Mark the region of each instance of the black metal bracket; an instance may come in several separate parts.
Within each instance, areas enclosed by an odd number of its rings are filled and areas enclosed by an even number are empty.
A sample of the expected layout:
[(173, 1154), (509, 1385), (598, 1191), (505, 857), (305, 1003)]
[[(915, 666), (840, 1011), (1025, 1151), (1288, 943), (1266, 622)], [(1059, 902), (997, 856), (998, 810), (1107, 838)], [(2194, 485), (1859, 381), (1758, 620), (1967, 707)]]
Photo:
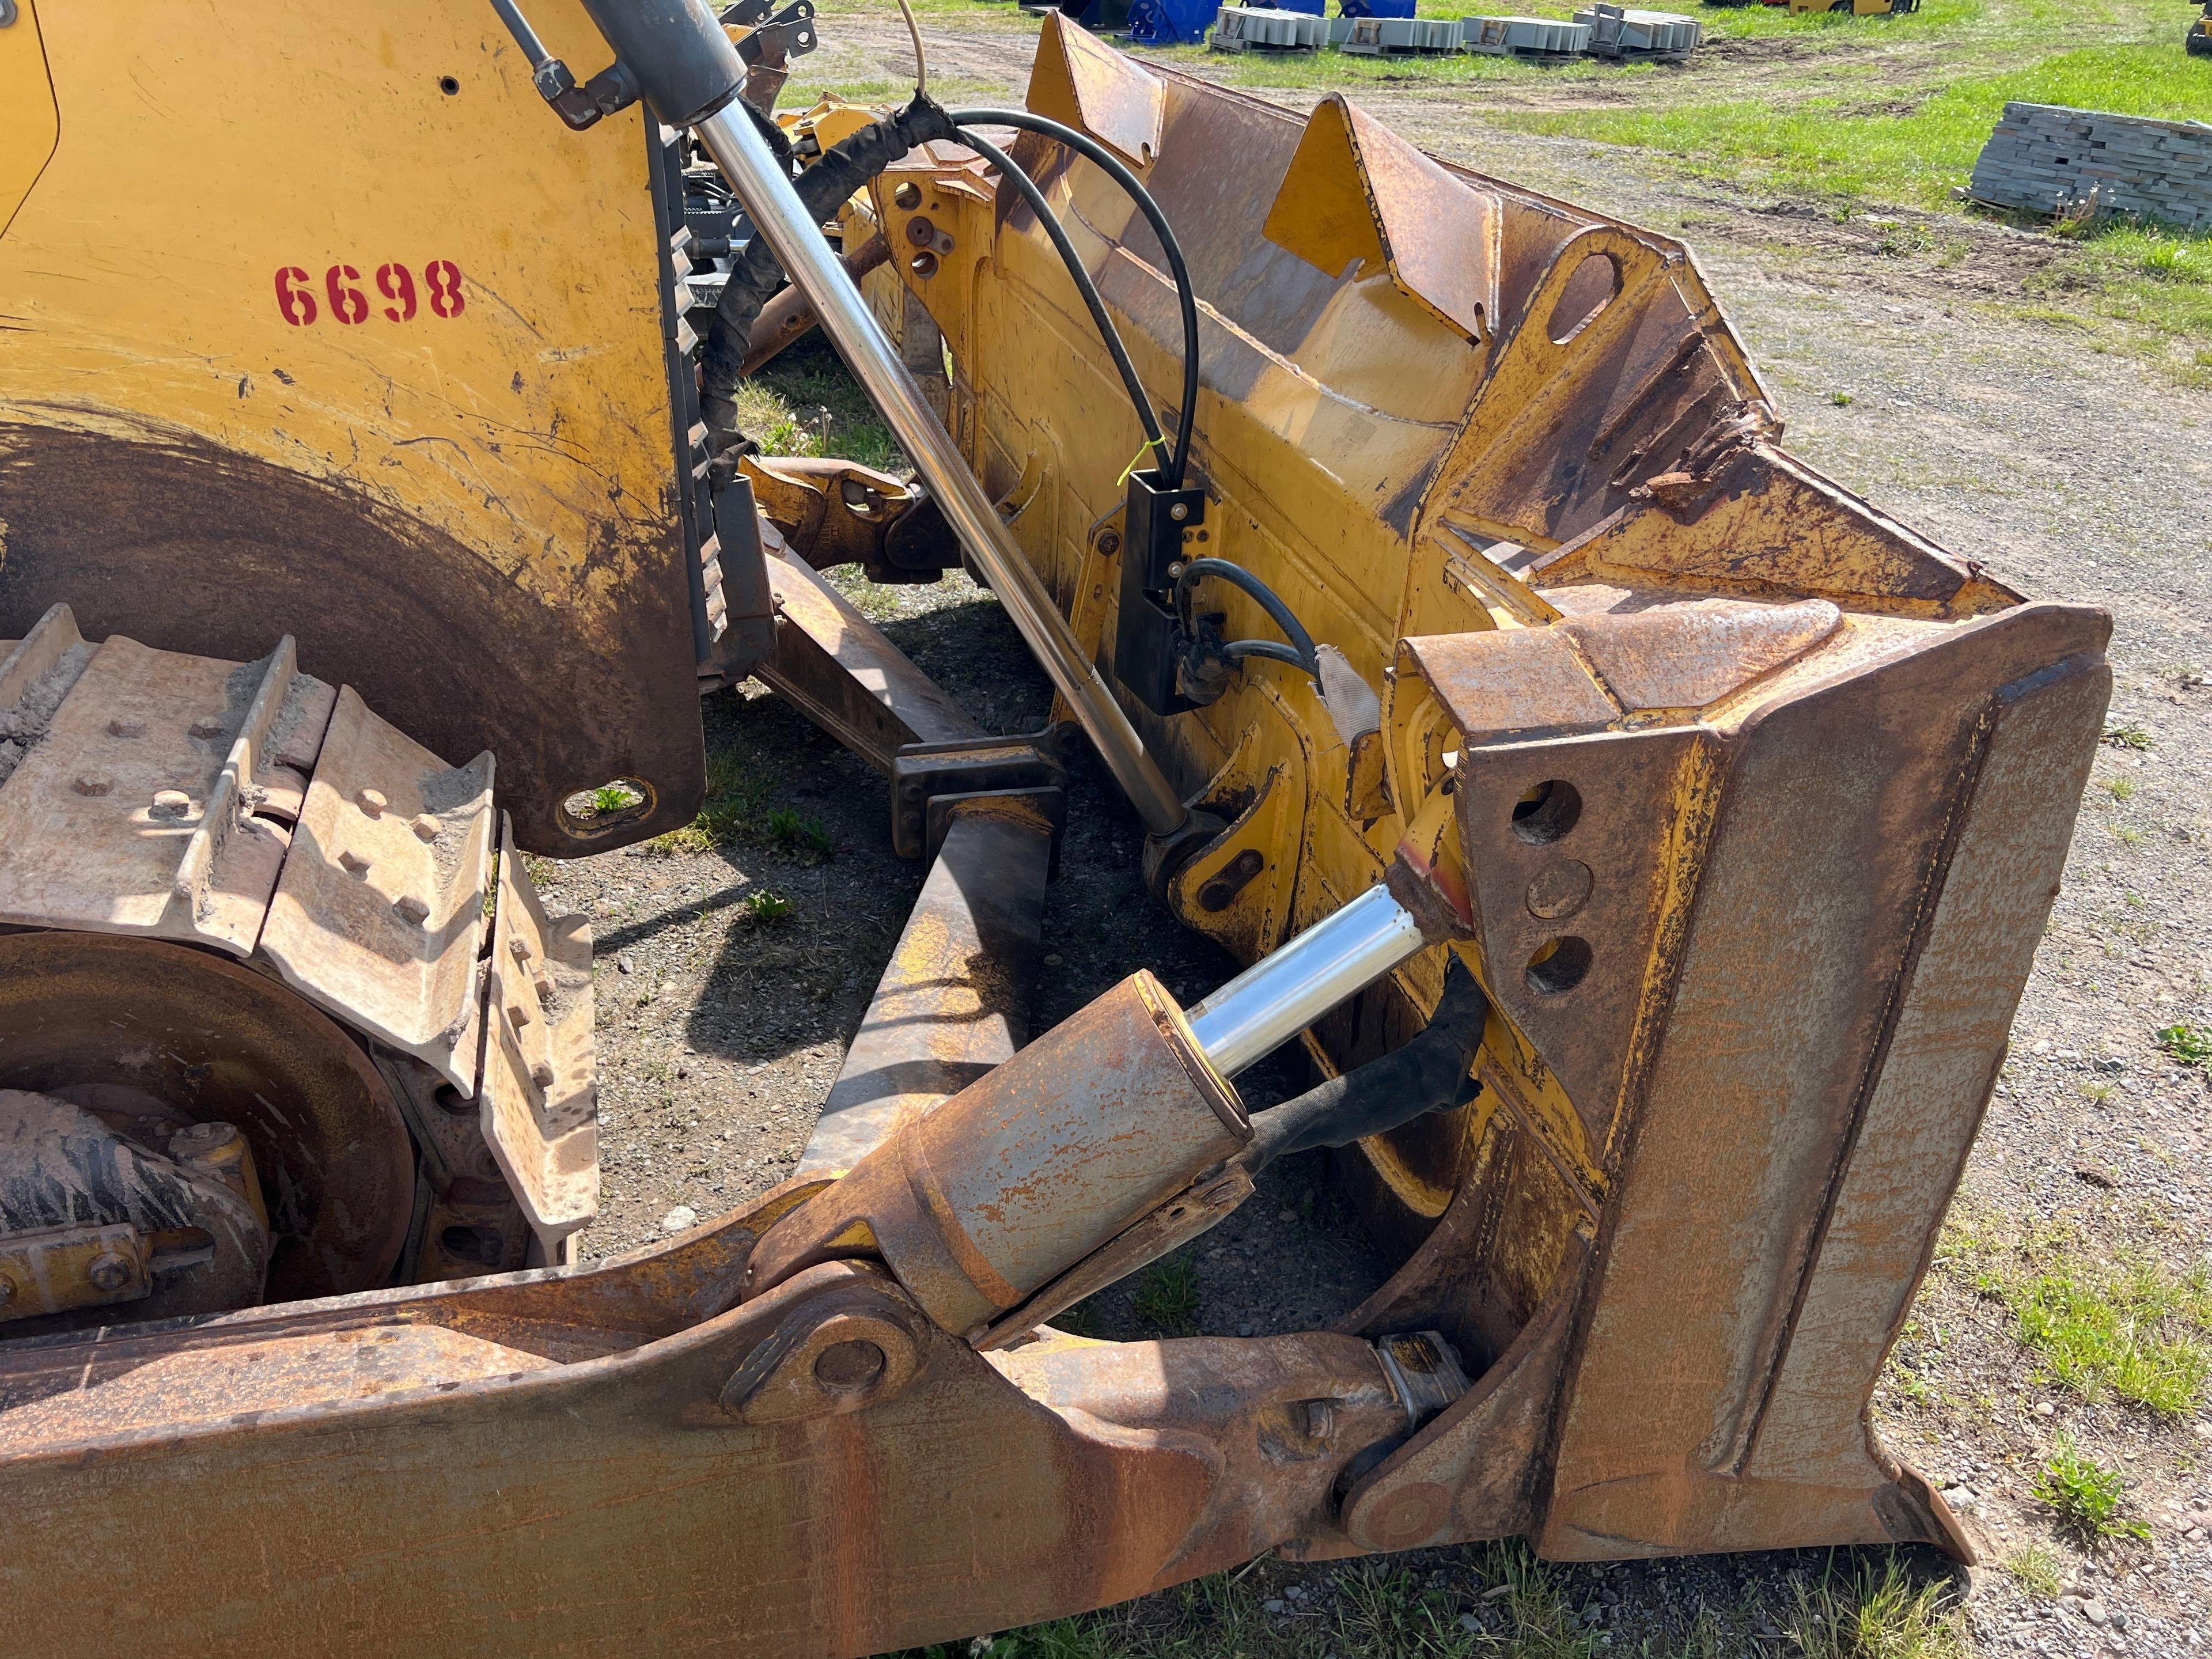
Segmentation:
[(954, 804), (973, 804), (990, 796), (1024, 801), (1029, 811), (1043, 812), (1054, 827), (1054, 869), (1057, 869), (1060, 840), (1066, 819), (1066, 771), (1054, 732), (1024, 736), (976, 738), (951, 743), (906, 744), (894, 757), (890, 791), (894, 848), (902, 858), (933, 858)]
[(1185, 554), (1185, 543), (1204, 525), (1206, 499), (1203, 488), (1166, 489), (1156, 471), (1130, 474), (1121, 550), (1121, 571), (1114, 659), (1115, 677), (1151, 711), (1165, 716), (1199, 706), (1179, 690), (1178, 666), (1189, 644), (1170, 599)]

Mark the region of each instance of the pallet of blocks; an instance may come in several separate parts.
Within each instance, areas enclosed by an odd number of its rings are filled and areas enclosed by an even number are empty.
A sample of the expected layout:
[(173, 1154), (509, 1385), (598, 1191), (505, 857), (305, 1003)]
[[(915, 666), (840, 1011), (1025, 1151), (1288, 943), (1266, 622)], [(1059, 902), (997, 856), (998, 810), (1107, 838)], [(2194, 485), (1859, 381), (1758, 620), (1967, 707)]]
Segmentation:
[(1695, 19), (1680, 15), (1631, 9), (1601, 3), (1576, 13), (1574, 21), (1589, 26), (1593, 33), (1586, 49), (1590, 55), (1626, 59), (1660, 59), (1679, 61), (1685, 58), (1702, 43), (1702, 25)]
[(1328, 21), (1319, 15), (1279, 9), (1224, 5), (1219, 11), (1211, 40), (1213, 50), (1226, 52), (1256, 51), (1279, 53), (1318, 52), (1328, 40)]
[(1354, 54), (1407, 56), (1455, 53), (1460, 48), (1459, 21), (1413, 18), (1361, 17), (1350, 20), (1351, 29), (1337, 41), (1343, 52)]
[(1531, 17), (1475, 15), (1461, 19), (1461, 42), (1463, 51), (1486, 55), (1509, 55), (1535, 59), (1562, 58), (1583, 54), (1589, 47), (1593, 30), (1588, 24)]
[(2041, 214), (2114, 216), (2154, 221), (2186, 229), (2212, 229), (2212, 125), (2134, 117), (2062, 106), (2008, 102), (1974, 167), (1966, 196), (1989, 205)]

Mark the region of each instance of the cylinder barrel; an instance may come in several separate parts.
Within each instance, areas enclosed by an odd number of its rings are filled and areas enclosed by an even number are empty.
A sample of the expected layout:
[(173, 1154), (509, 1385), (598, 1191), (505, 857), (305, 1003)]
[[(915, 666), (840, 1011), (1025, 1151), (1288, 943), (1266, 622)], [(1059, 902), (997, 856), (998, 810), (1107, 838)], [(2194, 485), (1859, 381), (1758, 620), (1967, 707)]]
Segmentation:
[(1202, 1053), (1174, 1000), (1149, 972), (1139, 971), (933, 1110), (904, 1124), (836, 1184), (769, 1230), (755, 1250), (748, 1290), (757, 1293), (815, 1261), (874, 1249), (942, 1328), (964, 1334), (977, 1331), (1245, 1146), (1252, 1131), (1235, 1090)]

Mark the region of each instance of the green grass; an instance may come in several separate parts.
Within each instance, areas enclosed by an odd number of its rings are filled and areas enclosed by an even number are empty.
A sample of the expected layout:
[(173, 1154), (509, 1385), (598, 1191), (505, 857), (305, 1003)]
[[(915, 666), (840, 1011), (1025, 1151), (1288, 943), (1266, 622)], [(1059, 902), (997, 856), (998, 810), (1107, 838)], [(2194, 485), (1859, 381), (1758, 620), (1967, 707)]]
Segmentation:
[[(1838, 1555), (1824, 1571), (1796, 1582), (1786, 1600), (1765, 1604), (1753, 1588), (1731, 1607), (1705, 1607), (1682, 1637), (1626, 1646), (1605, 1640), (1582, 1619), (1583, 1598), (1570, 1573), (1547, 1567), (1518, 1541), (1452, 1551), (1425, 1575), (1380, 1559), (1337, 1569), (1328, 1594), (1306, 1572), (1307, 1598), (1285, 1600), (1280, 1584), (1297, 1569), (1276, 1567), (1271, 1578), (1250, 1568), (1214, 1576), (1119, 1607), (907, 1655), (909, 1659), (1736, 1659), (1744, 1654), (1789, 1654), (1801, 1659), (1969, 1659), (1951, 1582), (1921, 1582), (1895, 1554)], [(1785, 1632), (1779, 1648), (1751, 1634), (1768, 1620)]]
[(1944, 1583), (1917, 1583), (1893, 1555), (1878, 1563), (1864, 1562), (1847, 1574), (1829, 1573), (1818, 1582), (1796, 1588), (1795, 1616), (1784, 1621), (1784, 1638), (1804, 1659), (1970, 1659), (1970, 1650), (1951, 1587)]
[(708, 757), (706, 790), (701, 810), (691, 823), (657, 837), (651, 845), (667, 854), (706, 853), (743, 840), (760, 839), (765, 834), (769, 806), (776, 782), (775, 774), (756, 759), (712, 749)]
[(2118, 1470), (2107, 1468), (2081, 1451), (2069, 1437), (2061, 1435), (2033, 1488), (2035, 1496), (2055, 1510), (2060, 1526), (2087, 1547), (2115, 1537), (2148, 1538), (2148, 1528), (2122, 1513), (2125, 1484)]
[[(2081, 46), (2016, 70), (1948, 79), (1926, 88), (1865, 84), (1793, 100), (1741, 98), (1705, 103), (1623, 106), (1565, 112), (1499, 112), (1494, 118), (1509, 126), (1660, 150), (1698, 173), (1808, 195), (1942, 205), (1952, 186), (1964, 184), (2006, 102), (2015, 100), (2075, 106), (2128, 114), (2187, 120), (2212, 109), (2212, 60), (2187, 58), (2167, 44)], [(2191, 270), (2204, 257), (2201, 238), (2181, 252), (2162, 256), (2176, 271)]]
[(1137, 1318), (1162, 1335), (1173, 1337), (1197, 1334), (1200, 1300), (1195, 1270), (1187, 1261), (1172, 1259), (1154, 1265), (1143, 1274), (1133, 1296), (1133, 1308)]
[(787, 854), (816, 860), (828, 858), (835, 852), (835, 836), (819, 819), (788, 808), (777, 808), (769, 812), (763, 826), (764, 838), (773, 846)]
[(2188, 1413), (2203, 1401), (2212, 1374), (2212, 1285), (2202, 1263), (2183, 1276), (2143, 1257), (2106, 1263), (2083, 1260), (2077, 1243), (2057, 1228), (2045, 1228), (2006, 1245), (1987, 1236), (1948, 1229), (1941, 1260), (1965, 1270), (1978, 1291), (2002, 1302), (2014, 1318), (2017, 1339), (2039, 1358), (2042, 1376), (2090, 1401), (2107, 1395), (2169, 1418)]
[(758, 374), (740, 385), (738, 401), (740, 427), (771, 456), (836, 456), (887, 471), (902, 472), (906, 466), (888, 428), (818, 331), (794, 343)]
[(2004, 1557), (2002, 1565), (2006, 1573), (2024, 1593), (2040, 1601), (2055, 1600), (2062, 1592), (2064, 1583), (2061, 1560), (2047, 1546), (2032, 1543)]

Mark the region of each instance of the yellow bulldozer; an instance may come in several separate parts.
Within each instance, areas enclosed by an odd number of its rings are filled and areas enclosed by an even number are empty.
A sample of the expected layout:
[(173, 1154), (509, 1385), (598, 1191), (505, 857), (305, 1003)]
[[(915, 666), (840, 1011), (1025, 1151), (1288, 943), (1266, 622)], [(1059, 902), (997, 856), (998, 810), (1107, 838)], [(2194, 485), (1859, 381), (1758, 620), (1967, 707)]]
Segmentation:
[[(401, 0), (370, 8), (0, 1), (0, 1595), (12, 1655), (681, 1653), (860, 1656), (1099, 1607), (1275, 1551), (1309, 1560), (1519, 1534), (1557, 1560), (1918, 1540), (1971, 1559), (1971, 1534), (1871, 1426), (1868, 1402), (1960, 1176), (2056, 888), (2109, 692), (2101, 611), (2027, 600), (1792, 458), (1767, 391), (1681, 244), (1420, 152), (1338, 96), (1301, 116), (1115, 51), (1048, 16), (1022, 106), (774, 109), (786, 53), (812, 45), (813, 8), (629, 0)], [(541, 902), (521, 856), (580, 857), (685, 824), (703, 790), (700, 695), (758, 674), (884, 773), (889, 839), (929, 872), (795, 1176), (760, 1199), (627, 1256), (576, 1259), (599, 1192), (590, 932)], [(1228, 1214), (1271, 1160), (1334, 1146), (1389, 1276), (1333, 1328), (1126, 1343), (1080, 1338), (1054, 1319)], [(1024, 1025), (1076, 741), (1094, 750), (1143, 827), (1156, 900), (1249, 967), (1189, 1007), (1142, 971), (1048, 1031)], [(845, 563), (908, 581), (964, 565), (988, 584), (1057, 690), (1048, 728), (989, 734), (818, 574)], [(891, 427), (913, 475), (763, 457), (737, 414), (744, 376), (805, 327), (821, 327)], [(1237, 1074), (1287, 1042), (1316, 1068), (1310, 1092), (1253, 1110)]]

